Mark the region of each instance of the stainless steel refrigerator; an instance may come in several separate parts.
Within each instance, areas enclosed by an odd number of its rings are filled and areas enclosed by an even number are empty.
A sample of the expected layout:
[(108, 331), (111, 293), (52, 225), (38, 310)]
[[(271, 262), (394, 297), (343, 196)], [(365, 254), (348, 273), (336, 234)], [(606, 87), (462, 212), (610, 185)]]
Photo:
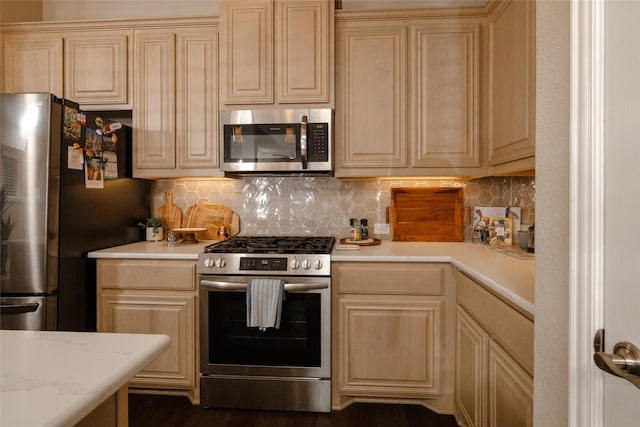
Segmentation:
[(96, 331), (96, 300), (95, 261), (87, 259), (87, 252), (142, 240), (141, 230), (135, 225), (150, 214), (151, 181), (131, 179), (131, 129), (121, 123), (109, 121), (107, 115), (80, 111), (78, 104), (46, 94), (0, 94), (0, 143), (2, 198), (0, 230), (1, 243), (0, 254), (0, 329)]

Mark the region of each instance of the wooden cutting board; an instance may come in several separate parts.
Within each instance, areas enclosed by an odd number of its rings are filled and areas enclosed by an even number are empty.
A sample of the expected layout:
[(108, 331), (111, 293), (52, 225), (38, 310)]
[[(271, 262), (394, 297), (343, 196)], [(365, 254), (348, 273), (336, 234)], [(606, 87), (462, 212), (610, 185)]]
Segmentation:
[(463, 188), (391, 188), (391, 237), (392, 241), (455, 242), (464, 241), (463, 208)]
[(197, 238), (203, 240), (214, 240), (218, 239), (218, 230), (220, 225), (224, 225), (229, 232), (229, 237), (236, 235), (240, 230), (240, 218), (234, 211), (227, 206), (205, 202), (200, 202), (189, 207), (186, 212), (182, 224), (182, 228), (194, 228), (201, 227), (208, 230), (195, 233)]
[(173, 201), (173, 192), (166, 192), (166, 204), (160, 207), (157, 211), (156, 216), (162, 219), (167, 226), (169, 230), (181, 227), (182, 219), (182, 212), (181, 208), (175, 205)]

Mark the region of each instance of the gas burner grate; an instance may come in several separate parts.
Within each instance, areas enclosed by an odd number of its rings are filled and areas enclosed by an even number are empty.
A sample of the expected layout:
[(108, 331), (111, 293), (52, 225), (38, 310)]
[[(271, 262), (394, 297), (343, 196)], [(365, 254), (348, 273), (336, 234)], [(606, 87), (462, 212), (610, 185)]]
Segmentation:
[(204, 253), (265, 253), (288, 254), (330, 254), (335, 242), (335, 237), (319, 237), (315, 236), (311, 237), (301, 236), (235, 236), (226, 240), (209, 245), (204, 248)]

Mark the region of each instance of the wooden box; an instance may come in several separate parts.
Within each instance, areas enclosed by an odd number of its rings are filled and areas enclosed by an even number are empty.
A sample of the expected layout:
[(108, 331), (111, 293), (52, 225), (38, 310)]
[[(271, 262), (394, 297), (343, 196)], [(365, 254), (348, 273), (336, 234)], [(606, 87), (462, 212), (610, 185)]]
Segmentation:
[(395, 241), (452, 242), (463, 241), (464, 237), (463, 212), (463, 188), (391, 188), (391, 239)]

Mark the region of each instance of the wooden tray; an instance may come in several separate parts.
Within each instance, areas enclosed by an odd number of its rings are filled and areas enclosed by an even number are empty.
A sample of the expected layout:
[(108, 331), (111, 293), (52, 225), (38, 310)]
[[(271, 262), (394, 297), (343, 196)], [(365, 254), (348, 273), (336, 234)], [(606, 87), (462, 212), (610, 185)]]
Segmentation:
[(206, 231), (201, 231), (196, 233), (196, 238), (204, 240), (219, 240), (217, 235), (219, 226), (224, 225), (229, 233), (229, 237), (236, 235), (240, 230), (240, 218), (235, 212), (226, 206), (222, 205), (205, 202), (199, 202), (194, 205), (188, 207), (182, 223), (182, 228), (205, 228)]
[(463, 193), (462, 188), (451, 188), (430, 187), (426, 188), (391, 188), (391, 240), (396, 241), (447, 242), (456, 242), (464, 240), (463, 211)]
[(341, 238), (340, 241), (341, 244), (348, 244), (362, 246), (369, 246), (380, 245), (382, 240), (378, 239), (369, 239), (365, 241), (353, 241), (347, 238)]

